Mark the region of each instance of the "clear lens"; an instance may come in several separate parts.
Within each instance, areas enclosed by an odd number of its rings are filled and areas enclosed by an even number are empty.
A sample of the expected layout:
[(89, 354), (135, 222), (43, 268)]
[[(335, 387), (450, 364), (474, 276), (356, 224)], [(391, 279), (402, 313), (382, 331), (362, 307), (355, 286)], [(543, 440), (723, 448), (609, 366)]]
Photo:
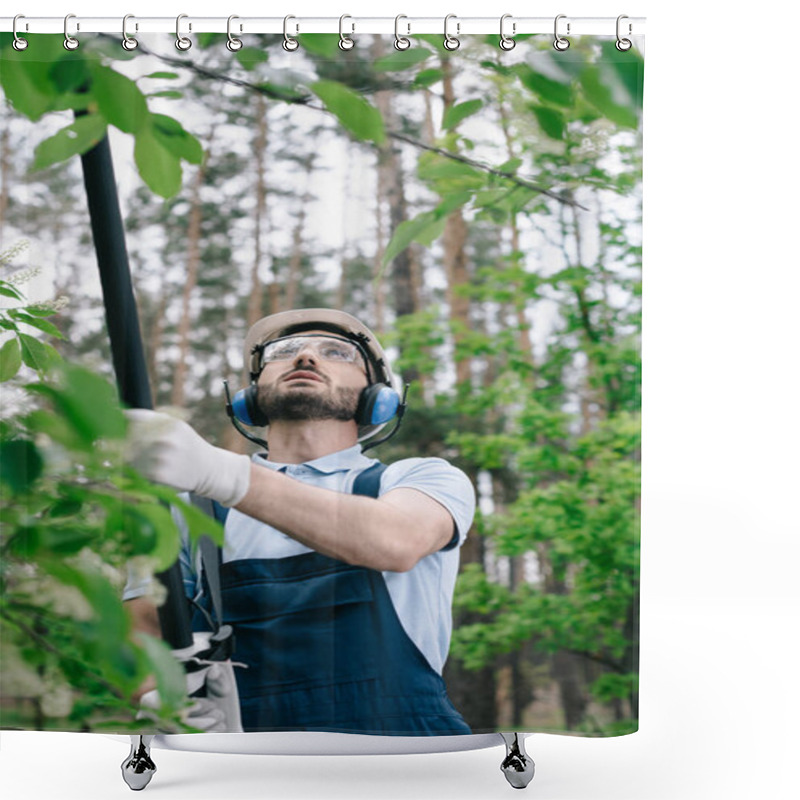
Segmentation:
[(333, 339), (327, 337), (299, 336), (274, 341), (265, 346), (262, 353), (262, 365), (268, 363), (279, 361), (292, 361), (304, 348), (309, 347), (322, 359), (328, 361), (351, 362), (355, 361), (358, 353), (357, 346), (344, 340)]

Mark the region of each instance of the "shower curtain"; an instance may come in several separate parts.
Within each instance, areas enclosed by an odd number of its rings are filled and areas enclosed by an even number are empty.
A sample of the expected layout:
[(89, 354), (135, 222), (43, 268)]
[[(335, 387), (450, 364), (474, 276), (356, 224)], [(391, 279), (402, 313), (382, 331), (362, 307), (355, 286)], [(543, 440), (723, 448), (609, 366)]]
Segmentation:
[[(550, 36), (472, 37), (353, 35), (274, 36), (195, 34), (179, 49), (167, 34), (138, 35), (136, 46), (121, 47), (119, 36), (84, 34), (72, 50), (60, 35), (29, 34), (26, 48), (0, 33), (0, 81), (4, 98), (0, 151), (0, 342), (2, 397), (0, 484), (3, 506), (1, 727), (25, 730), (139, 732), (142, 689), (158, 687), (159, 701), (145, 724), (174, 734), (200, 730), (187, 708), (184, 668), (154, 630), (135, 630), (122, 595), (136, 581), (169, 625), (170, 605), (185, 603), (175, 568), (183, 542), (208, 532), (222, 546), (224, 527), (167, 486), (153, 484), (126, 465), (127, 425), (115, 385), (132, 356), (110, 352), (108, 330), (123, 319), (121, 306), (104, 311), (100, 273), (110, 259), (129, 267), (139, 318), (124, 317), (123, 336), (139, 339), (152, 403), (184, 418), (206, 441), (241, 454), (263, 451), (230, 426), (222, 379), (236, 392), (251, 381), (242, 342), (258, 319), (290, 309), (341, 309), (366, 324), (382, 346), (408, 408), (395, 435), (367, 453), (388, 465), (433, 458), (464, 475), (476, 507), (455, 522), (461, 536), (420, 566), (453, 571), (454, 589), (437, 573), (403, 585), (402, 574), (374, 574), (390, 587), (386, 607), (425, 674), (438, 676), (467, 733), (513, 730), (611, 736), (637, 731), (638, 693), (642, 49), (608, 37), (571, 36), (566, 49)], [(99, 195), (86, 173), (87, 157), (109, 142), (114, 175)], [(125, 232), (117, 238), (90, 216), (119, 206)], [(303, 643), (292, 640), (286, 663), (304, 662)], [(446, 656), (442, 666), (425, 647), (432, 635)], [(258, 668), (258, 656), (244, 667), (233, 649), (234, 674)], [(409, 734), (386, 719), (373, 733)], [(316, 730), (349, 731), (323, 719)], [(112, 240), (97, 248), (103, 229)]]

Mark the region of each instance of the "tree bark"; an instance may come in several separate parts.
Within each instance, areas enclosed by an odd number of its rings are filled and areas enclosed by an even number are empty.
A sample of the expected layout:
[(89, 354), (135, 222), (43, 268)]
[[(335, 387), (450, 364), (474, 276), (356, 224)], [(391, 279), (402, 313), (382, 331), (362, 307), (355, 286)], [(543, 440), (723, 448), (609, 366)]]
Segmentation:
[(200, 260), (200, 243), (202, 223), (202, 209), (201, 192), (210, 158), (210, 147), (213, 136), (213, 129), (206, 147), (207, 156), (197, 170), (193, 179), (190, 197), (190, 207), (187, 234), (187, 248), (186, 277), (182, 296), (181, 313), (178, 330), (178, 356), (174, 371), (171, 404), (180, 408), (185, 405), (185, 386), (188, 367), (189, 343), (189, 335), (192, 323), (191, 300), (196, 287)]

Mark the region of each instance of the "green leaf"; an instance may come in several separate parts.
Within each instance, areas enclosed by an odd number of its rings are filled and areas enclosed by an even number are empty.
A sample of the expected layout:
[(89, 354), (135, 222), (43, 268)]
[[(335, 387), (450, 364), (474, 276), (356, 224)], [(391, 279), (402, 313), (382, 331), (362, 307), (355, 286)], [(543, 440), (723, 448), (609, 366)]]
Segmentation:
[(248, 70), (253, 70), (258, 64), (267, 62), (269, 58), (268, 51), (259, 48), (251, 47), (243, 47), (235, 53), (235, 57), (244, 68)]
[(20, 343), (16, 337), (5, 342), (0, 349), (0, 382), (4, 382), (9, 380), (15, 376), (22, 364)]
[(179, 73), (169, 72), (157, 71), (144, 76), (144, 78), (155, 79), (179, 79)]
[(70, 125), (64, 128), (38, 145), (34, 152), (33, 170), (38, 170), (68, 159), (74, 155), (83, 154), (97, 144), (106, 135), (106, 120), (98, 114), (89, 114), (78, 118)]
[(55, 363), (60, 360), (59, 354), (50, 346), (27, 334), (19, 333), (18, 335), (23, 363), (27, 366), (41, 373), (46, 371)]
[(87, 442), (103, 438), (123, 438), (127, 429), (126, 421), (119, 404), (116, 388), (105, 378), (86, 369), (72, 365), (65, 365), (63, 370), (64, 378), (63, 387), (58, 390), (56, 405), (67, 417), (75, 429), (79, 431)]
[(89, 63), (79, 53), (72, 58), (66, 57), (60, 59), (51, 64), (50, 77), (60, 94), (74, 92), (88, 87), (90, 80)]
[(455, 128), (459, 123), (468, 117), (478, 112), (483, 106), (483, 101), (478, 99), (462, 102), (447, 109), (443, 118), (442, 127), (447, 130)]
[[(105, 378), (86, 369), (65, 363), (60, 370), (57, 383), (51, 384), (34, 383), (25, 387), (30, 391), (38, 393), (50, 399), (61, 421), (66, 422), (78, 438), (76, 444), (88, 450), (99, 438), (123, 438), (127, 429), (126, 420), (119, 405), (116, 390)], [(48, 428), (53, 428), (52, 435), (60, 441), (66, 437), (56, 422), (55, 428), (46, 418), (37, 418), (36, 423), (51, 433)]]
[(178, 121), (171, 117), (159, 114), (152, 114), (151, 118), (153, 135), (166, 149), (174, 155), (193, 164), (198, 164), (202, 163), (204, 156), (202, 145), (198, 139), (186, 131)]
[(614, 41), (603, 41), (601, 45), (602, 59), (601, 63), (603, 67), (610, 65), (627, 92), (633, 105), (642, 108), (644, 61), (641, 54), (634, 46), (627, 51), (618, 51)]
[(563, 115), (558, 111), (549, 107), (532, 105), (530, 107), (544, 133), (551, 138), (559, 140), (563, 140), (566, 130), (566, 122)]
[(7, 99), (17, 111), (33, 121), (37, 121), (51, 108), (58, 94), (50, 79), (51, 61), (33, 60), (28, 52), (18, 52), (8, 48), (2, 52), (0, 72), (0, 84)]
[(412, 219), (400, 223), (387, 246), (382, 262), (384, 266), (394, 259), (397, 255), (409, 246), (412, 242), (416, 241), (427, 245), (440, 235), (446, 222), (446, 217), (439, 217), (433, 212), (425, 212)]
[(390, 54), (379, 59), (374, 62), (373, 67), (376, 72), (388, 72), (401, 71), (417, 65), (428, 59), (433, 54), (428, 48), (412, 47), (401, 51), (396, 50)]
[(181, 513), (186, 523), (190, 537), (195, 540), (204, 535), (209, 535), (217, 545), (222, 546), (224, 541), (224, 529), (222, 525), (192, 504), (184, 501), (179, 497), (174, 497), (169, 500)]
[(21, 293), (17, 290), (10, 284), (4, 284), (0, 286), (0, 296), (5, 296), (17, 300), (22, 300), (24, 299)]
[(301, 34), (296, 37), (305, 51), (310, 53), (327, 58), (340, 59), (342, 54), (339, 48), (339, 36), (336, 34)]
[(325, 80), (314, 83), (309, 87), (322, 101), (327, 109), (336, 116), (344, 127), (358, 139), (373, 141), (380, 145), (385, 139), (385, 133), (383, 121), (380, 112), (360, 95), (342, 84), (334, 81)]
[(163, 90), (147, 94), (148, 97), (159, 97), (173, 99), (180, 99), (183, 97), (183, 93), (175, 90)]
[(520, 64), (513, 67), (524, 86), (538, 96), (542, 101), (564, 107), (573, 107), (575, 99), (575, 94), (570, 84), (555, 80), (534, 70), (526, 64)]
[(589, 66), (584, 69), (580, 75), (579, 79), (584, 95), (589, 102), (602, 113), (605, 117), (621, 127), (636, 129), (638, 123), (638, 116), (633, 110), (615, 102), (612, 92), (608, 85), (602, 81), (600, 72), (595, 66)]
[(137, 133), (148, 119), (147, 103), (144, 95), (133, 80), (107, 66), (97, 65), (92, 68), (92, 92), (101, 113), (109, 123), (126, 133)]
[(415, 86), (422, 87), (427, 87), (441, 81), (444, 76), (444, 72), (440, 69), (433, 68), (420, 71), (415, 77), (413, 82)]
[(142, 179), (154, 193), (164, 198), (170, 198), (179, 192), (181, 187), (182, 173), (179, 157), (175, 155), (156, 138), (152, 129), (144, 129), (136, 135), (134, 150), (134, 159)]
[(15, 492), (25, 492), (41, 474), (44, 462), (33, 442), (26, 440), (17, 439), (12, 441), (0, 442), (0, 480), (11, 488)]
[(184, 702), (186, 695), (186, 682), (184, 670), (167, 646), (162, 640), (140, 632), (137, 636), (155, 673), (157, 687), (162, 704), (168, 707), (178, 707)]
[(43, 318), (26, 313), (23, 311), (10, 311), (9, 316), (19, 322), (35, 328), (49, 335), (59, 339), (64, 338), (60, 330), (50, 322)]

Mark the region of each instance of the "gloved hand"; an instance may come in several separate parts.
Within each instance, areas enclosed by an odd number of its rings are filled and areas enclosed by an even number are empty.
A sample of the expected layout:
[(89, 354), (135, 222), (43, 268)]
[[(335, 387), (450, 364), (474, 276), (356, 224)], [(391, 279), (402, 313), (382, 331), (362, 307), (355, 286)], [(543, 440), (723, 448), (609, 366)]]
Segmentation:
[(209, 444), (185, 422), (162, 413), (143, 409), (133, 409), (125, 412), (129, 422), (127, 461), (149, 480), (185, 491), (191, 491), (230, 507), (235, 506), (247, 493), (250, 483), (250, 460), (246, 455), (236, 454)]

